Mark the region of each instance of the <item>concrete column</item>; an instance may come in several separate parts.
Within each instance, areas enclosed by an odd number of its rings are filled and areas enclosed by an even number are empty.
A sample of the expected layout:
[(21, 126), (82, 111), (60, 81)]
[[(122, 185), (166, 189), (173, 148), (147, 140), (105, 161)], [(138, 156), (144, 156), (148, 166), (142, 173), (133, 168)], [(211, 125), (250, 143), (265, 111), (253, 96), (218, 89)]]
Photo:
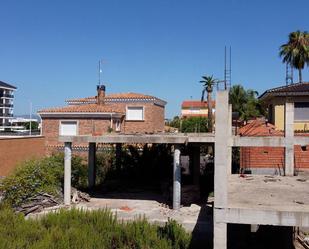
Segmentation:
[(213, 248), (216, 249), (226, 249), (227, 247), (227, 224), (225, 223), (214, 223), (214, 238), (213, 243), (214, 241)]
[[(227, 171), (229, 175), (232, 174), (232, 146), (228, 146), (228, 152), (227, 152), (229, 156), (228, 156), (227, 160), (228, 158), (227, 167)], [(228, 128), (227, 133), (228, 131), (228, 137), (232, 137), (233, 133), (232, 135), (232, 106), (233, 105), (229, 104), (229, 118), (227, 126)]]
[(70, 205), (71, 201), (71, 166), (72, 150), (72, 146), (71, 142), (65, 142), (64, 147), (64, 204), (66, 205)]
[[(228, 91), (218, 91), (216, 99), (216, 119), (215, 123), (216, 127), (215, 134), (215, 165), (214, 194), (215, 199), (214, 202), (214, 235), (213, 239), (214, 245), (214, 249), (227, 249), (227, 224), (223, 223), (217, 222), (219, 215), (225, 215), (225, 211), (227, 207), (228, 178), (231, 171), (231, 155), (232, 133), (232, 128), (230, 115), (231, 115), (230, 107), (228, 101)], [(224, 212), (216, 212), (219, 210), (224, 210)]]
[(192, 152), (193, 169), (193, 181), (194, 185), (199, 185), (200, 175), (200, 147), (198, 146), (193, 146), (192, 149), (193, 154)]
[(180, 157), (180, 149), (179, 145), (175, 145), (174, 147), (174, 151), (173, 170), (173, 209), (178, 209), (180, 208), (181, 200), (181, 176)]
[(285, 139), (286, 143), (285, 152), (285, 175), (289, 176), (293, 176), (294, 174), (294, 103), (292, 102), (288, 102), (288, 100), (285, 104)]
[(90, 189), (94, 187), (95, 186), (96, 174), (96, 143), (89, 143), (88, 160), (88, 186)]
[(121, 143), (117, 143), (116, 146), (116, 168), (119, 173), (121, 166), (121, 155), (122, 145)]
[(215, 207), (221, 208), (225, 208), (227, 205), (227, 193), (228, 175), (231, 170), (231, 129), (232, 129), (229, 116), (228, 91), (218, 91), (216, 101), (216, 121), (215, 144), (215, 173), (214, 186), (215, 194)]

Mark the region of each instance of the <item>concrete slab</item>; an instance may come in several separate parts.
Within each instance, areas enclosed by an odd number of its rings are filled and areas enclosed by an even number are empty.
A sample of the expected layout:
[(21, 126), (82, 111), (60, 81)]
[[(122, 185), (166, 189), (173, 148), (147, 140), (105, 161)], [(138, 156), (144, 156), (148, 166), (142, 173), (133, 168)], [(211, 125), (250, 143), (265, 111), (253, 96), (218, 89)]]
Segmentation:
[(228, 208), (239, 208), (246, 209), (265, 210), (291, 212), (309, 212), (309, 173), (305, 173), (297, 177), (260, 175), (246, 175), (246, 177), (241, 177), (238, 175), (230, 175), (228, 182), (229, 189), (228, 190)]
[[(109, 198), (105, 198), (100, 197), (96, 198), (91, 198), (90, 202), (80, 203), (76, 205), (76, 207), (88, 210), (94, 210), (107, 208), (111, 210), (115, 215), (116, 213), (119, 220), (133, 220), (140, 217), (145, 217), (149, 222), (153, 223), (162, 224), (166, 223), (168, 219), (172, 219), (183, 225), (184, 228), (189, 232), (191, 232), (198, 226), (204, 230), (212, 230), (212, 209), (211, 205), (206, 206), (202, 206), (194, 204), (190, 206), (186, 207), (182, 207), (177, 210), (173, 210), (164, 204), (156, 200), (143, 200), (120, 198), (121, 199)], [(207, 207), (207, 212), (203, 212), (202, 210), (206, 210)]]

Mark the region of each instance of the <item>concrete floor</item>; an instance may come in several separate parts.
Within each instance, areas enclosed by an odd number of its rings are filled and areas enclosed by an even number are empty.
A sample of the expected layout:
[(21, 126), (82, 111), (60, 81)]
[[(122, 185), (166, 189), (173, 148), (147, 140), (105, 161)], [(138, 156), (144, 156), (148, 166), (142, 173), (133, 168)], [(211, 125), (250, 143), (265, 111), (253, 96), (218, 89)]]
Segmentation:
[(289, 211), (298, 212), (309, 212), (309, 173), (305, 173), (301, 175), (292, 177), (255, 175), (246, 175), (245, 177), (241, 177), (238, 175), (231, 175), (229, 178), (228, 203), (228, 207), (235, 208), (240, 208), (262, 210)]
[(101, 195), (97, 194), (93, 196), (89, 202), (80, 203), (76, 205), (77, 208), (81, 208), (89, 210), (93, 210), (107, 208), (117, 215), (118, 219), (123, 220), (132, 220), (140, 217), (144, 217), (152, 223), (163, 224), (170, 219), (176, 220), (179, 223), (189, 232), (191, 232), (198, 227), (203, 228), (203, 230), (211, 230), (212, 226), (212, 205), (210, 204), (199, 205), (193, 204), (190, 206), (182, 207), (178, 210), (173, 210), (162, 201), (161, 202), (162, 196), (158, 194), (152, 193), (110, 193), (107, 195)]

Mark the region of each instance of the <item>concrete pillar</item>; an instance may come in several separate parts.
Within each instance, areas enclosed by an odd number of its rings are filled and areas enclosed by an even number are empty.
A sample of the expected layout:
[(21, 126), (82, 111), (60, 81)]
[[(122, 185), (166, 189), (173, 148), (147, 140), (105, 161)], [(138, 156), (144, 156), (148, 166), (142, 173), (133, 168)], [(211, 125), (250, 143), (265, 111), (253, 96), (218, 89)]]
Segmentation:
[(229, 116), (228, 91), (218, 91), (216, 101), (216, 121), (215, 144), (215, 177), (214, 181), (215, 199), (215, 207), (221, 208), (225, 208), (227, 205), (227, 193), (228, 175), (231, 170), (231, 133), (231, 129), (232, 129)]
[(173, 170), (173, 209), (178, 209), (180, 208), (181, 200), (181, 176), (180, 157), (180, 149), (179, 145), (175, 145), (174, 147), (174, 151)]
[[(228, 155), (229, 155), (227, 159), (228, 159), (227, 166), (227, 171), (229, 175), (232, 174), (232, 146), (228, 146), (227, 151), (228, 149)], [(233, 105), (229, 104), (229, 118), (227, 126), (228, 127), (227, 131), (228, 137), (232, 137), (233, 133), (232, 135), (232, 106)]]
[(193, 146), (192, 149), (194, 151), (192, 151), (193, 175), (193, 181), (194, 185), (199, 185), (200, 175), (200, 147), (198, 146)]
[(218, 215), (225, 215), (225, 212), (218, 213), (217, 210), (225, 210), (227, 207), (228, 177), (231, 172), (231, 155), (232, 133), (232, 128), (230, 115), (231, 115), (230, 107), (228, 101), (228, 91), (218, 91), (216, 101), (216, 119), (215, 123), (216, 127), (215, 134), (215, 153), (214, 196), (215, 197), (214, 204), (214, 235), (213, 239), (214, 245), (214, 249), (227, 249), (227, 224), (218, 222)]
[(71, 142), (65, 142), (64, 147), (64, 204), (66, 205), (70, 205), (71, 201), (71, 166), (72, 150), (72, 146)]
[(288, 100), (285, 104), (285, 139), (286, 143), (285, 152), (285, 175), (289, 176), (293, 176), (294, 174), (294, 103), (292, 102), (288, 102)]
[(88, 186), (90, 189), (94, 187), (95, 186), (96, 176), (96, 143), (89, 143), (88, 160)]
[(226, 249), (227, 247), (227, 224), (225, 223), (214, 223), (214, 233), (213, 248), (216, 249)]
[(115, 158), (116, 162), (116, 168), (118, 172), (120, 172), (121, 164), (121, 157), (122, 145), (121, 143), (117, 143), (116, 146), (116, 160)]

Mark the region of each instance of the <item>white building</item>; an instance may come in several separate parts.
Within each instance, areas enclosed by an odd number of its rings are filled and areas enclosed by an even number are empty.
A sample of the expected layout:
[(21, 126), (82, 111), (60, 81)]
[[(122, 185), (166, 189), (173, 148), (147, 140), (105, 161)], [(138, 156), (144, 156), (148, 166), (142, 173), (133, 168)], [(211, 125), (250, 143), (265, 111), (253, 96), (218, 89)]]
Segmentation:
[(17, 88), (16, 87), (4, 82), (0, 81), (0, 130), (4, 130), (6, 128), (10, 128), (10, 124), (9, 121), (13, 116), (13, 108), (14, 92)]

